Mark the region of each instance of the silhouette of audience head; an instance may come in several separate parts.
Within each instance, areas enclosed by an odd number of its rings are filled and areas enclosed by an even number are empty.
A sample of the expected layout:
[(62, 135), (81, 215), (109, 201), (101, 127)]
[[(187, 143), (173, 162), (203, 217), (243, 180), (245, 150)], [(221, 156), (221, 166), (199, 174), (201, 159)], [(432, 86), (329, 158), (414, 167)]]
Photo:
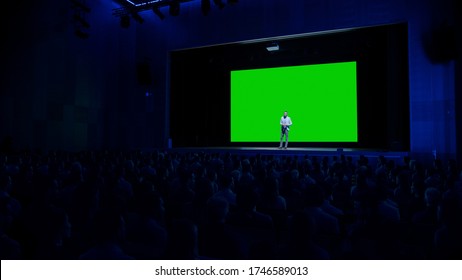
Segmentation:
[(319, 207), (323, 204), (325, 196), (322, 187), (317, 184), (316, 185), (312, 185), (308, 186), (304, 192), (305, 204), (305, 206), (310, 207)]
[(308, 213), (304, 211), (296, 211), (291, 217), (289, 223), (289, 238), (287, 254), (286, 258), (291, 259), (315, 259), (319, 260), (326, 259), (330, 259), (330, 255), (326, 249), (318, 245), (315, 241), (315, 237), (317, 233), (317, 229), (315, 219)]
[(101, 209), (96, 215), (94, 219), (94, 238), (97, 243), (118, 243), (122, 242), (125, 238), (125, 222), (122, 216), (118, 211), (110, 209)]
[(435, 206), (435, 207), (439, 204), (440, 196), (441, 195), (439, 190), (438, 189), (433, 187), (430, 187), (426, 189), (424, 195), (424, 200), (426, 204), (427, 207)]
[(212, 197), (207, 201), (206, 214), (206, 219), (208, 223), (217, 224), (224, 224), (228, 215), (229, 211), (229, 204), (228, 202), (225, 198), (217, 196), (219, 197)]
[(253, 188), (248, 187), (250, 188), (244, 188), (237, 192), (236, 201), (238, 207), (242, 210), (247, 212), (251, 212), (256, 210), (256, 208), (259, 198), (258, 192)]
[(315, 219), (311, 215), (304, 211), (296, 211), (291, 217), (289, 225), (290, 235), (290, 239), (292, 243), (296, 246), (303, 246), (313, 241), (313, 239), (316, 234), (316, 226)]
[(165, 216), (165, 212), (164, 201), (161, 195), (157, 191), (153, 190), (145, 193), (139, 200), (139, 209), (142, 216), (148, 217), (153, 219), (160, 223), (164, 223)]
[(67, 213), (63, 209), (50, 205), (43, 209), (39, 216), (41, 229), (38, 229), (36, 252), (34, 257), (41, 259), (54, 259), (62, 257), (60, 254), (65, 241), (71, 237), (71, 225)]

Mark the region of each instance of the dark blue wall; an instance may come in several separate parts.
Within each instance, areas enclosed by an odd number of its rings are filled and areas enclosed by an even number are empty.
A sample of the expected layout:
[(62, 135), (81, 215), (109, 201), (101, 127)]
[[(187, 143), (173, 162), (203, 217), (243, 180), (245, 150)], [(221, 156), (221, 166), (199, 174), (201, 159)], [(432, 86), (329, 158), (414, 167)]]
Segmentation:
[[(238, 4), (220, 10), (214, 6), (207, 16), (201, 15), (200, 0), (181, 5), (180, 17), (169, 16), (167, 8), (162, 10), (167, 16), (162, 21), (149, 10), (140, 14), (146, 20), (142, 25), (132, 21), (128, 29), (121, 28), (118, 18), (112, 15), (112, 9), (119, 6), (110, 0), (98, 0), (86, 1), (92, 10), (86, 17), (91, 26), (88, 30), (89, 39), (81, 39), (74, 35), (73, 11), (69, 1), (46, 0), (39, 3), (35, 1), (19, 1), (2, 21), (2, 26), (8, 30), (6, 36), (5, 61), (2, 65), (0, 105), (0, 138), (10, 136), (15, 148), (66, 149), (71, 150), (109, 148), (135, 148), (166, 147), (168, 136), (168, 63), (169, 51), (223, 43), (344, 28), (403, 22), (409, 23), (409, 61), (411, 152), (417, 157), (430, 158), (434, 152), (441, 158), (460, 157), (461, 147), (456, 144), (462, 140), (455, 127), (462, 127), (460, 112), (461, 95), (460, 74), (460, 55), (458, 60), (442, 61), (434, 50), (439, 45), (432, 41), (434, 31), (446, 24), (460, 26), (454, 11), (456, 0), (395, 0), (391, 1), (367, 0), (240, 0)], [(136, 68), (141, 63), (148, 63), (153, 82), (147, 86), (139, 82)], [(458, 35), (459, 49), (460, 54), (460, 35)]]

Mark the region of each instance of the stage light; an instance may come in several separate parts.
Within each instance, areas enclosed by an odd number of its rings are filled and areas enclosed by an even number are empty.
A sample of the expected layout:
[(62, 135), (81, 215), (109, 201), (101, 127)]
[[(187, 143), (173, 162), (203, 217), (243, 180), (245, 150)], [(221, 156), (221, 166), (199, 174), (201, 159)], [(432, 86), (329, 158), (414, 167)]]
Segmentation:
[(222, 9), (226, 6), (225, 5), (222, 1), (223, 0), (214, 0), (215, 5), (219, 7), (221, 9)]
[(91, 11), (91, 10), (86, 4), (84, 0), (71, 0), (72, 6), (74, 13), (72, 14), (72, 18), (75, 30), (75, 35), (80, 38), (85, 39), (89, 38), (89, 34), (83, 31), (82, 29), (89, 29), (90, 25), (86, 19), (85, 20), (85, 15)]
[(155, 15), (157, 15), (162, 21), (165, 17), (165, 16), (159, 9), (159, 7), (153, 6), (152, 10)]
[(172, 16), (178, 16), (180, 13), (180, 2), (179, 2), (175, 0), (169, 4), (169, 14)]
[(120, 17), (120, 24), (122, 28), (128, 28), (130, 25), (130, 17), (128, 15), (124, 15)]
[(202, 13), (203, 15), (207, 15), (209, 12), (211, 8), (210, 0), (201, 0), (201, 7)]
[(275, 51), (279, 51), (279, 47), (278, 43), (274, 42), (271, 43), (266, 46), (266, 49), (271, 52)]
[(132, 15), (133, 19), (137, 21), (137, 22), (141, 24), (144, 23), (144, 19), (137, 13), (136, 12), (132, 13)]

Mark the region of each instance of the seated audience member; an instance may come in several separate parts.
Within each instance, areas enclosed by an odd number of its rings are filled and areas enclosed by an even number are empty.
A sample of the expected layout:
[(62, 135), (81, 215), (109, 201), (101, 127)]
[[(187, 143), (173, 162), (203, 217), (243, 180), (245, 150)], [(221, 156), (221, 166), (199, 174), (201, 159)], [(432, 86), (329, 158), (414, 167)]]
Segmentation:
[(126, 222), (126, 241), (123, 247), (127, 253), (137, 259), (148, 259), (150, 260), (159, 259), (163, 257), (165, 253), (168, 236), (164, 221), (165, 211), (162, 197), (155, 191), (147, 191), (137, 199), (138, 206), (137, 210), (127, 215)]
[(230, 206), (235, 207), (236, 205), (236, 194), (234, 191), (234, 184), (235, 178), (231, 175), (224, 175), (221, 181), (221, 184), (219, 184), (219, 188), (217, 192), (212, 196), (215, 197), (221, 197), (225, 199), (228, 203)]
[(199, 250), (198, 229), (197, 225), (191, 220), (186, 218), (173, 219), (168, 228), (168, 243), (165, 258), (172, 260), (197, 260), (202, 258), (199, 254)]
[(445, 192), (442, 198), (439, 208), (439, 220), (441, 224), (434, 234), (435, 258), (438, 259), (455, 259), (459, 260), (462, 259), (462, 216), (462, 197), (460, 192)]
[(237, 206), (234, 211), (230, 212), (227, 222), (232, 226), (248, 228), (270, 229), (274, 229), (273, 221), (270, 215), (262, 213), (257, 210), (257, 204), (259, 196), (255, 189), (247, 188), (238, 192), (236, 198)]
[(315, 221), (317, 229), (317, 235), (328, 236), (334, 237), (339, 235), (339, 223), (338, 218), (326, 212), (322, 208), (324, 201), (324, 193), (319, 185), (309, 186), (305, 191), (305, 207), (304, 211), (310, 214), (310, 215)]
[(135, 259), (131, 256), (126, 254), (123, 250), (121, 244), (126, 240), (125, 225), (125, 221), (120, 213), (111, 209), (102, 209), (97, 214), (94, 220), (94, 245), (82, 254), (80, 255), (79, 259), (84, 260), (126, 260)]
[(413, 215), (412, 221), (414, 224), (418, 224), (431, 225), (436, 226), (438, 222), (437, 213), (441, 195), (439, 190), (435, 188), (431, 187), (425, 190), (424, 196), (425, 208), (418, 212)]
[(282, 248), (282, 252), (280, 256), (283, 259), (308, 260), (323, 260), (331, 258), (329, 252), (318, 244), (315, 239), (316, 233), (316, 222), (310, 214), (304, 211), (298, 211), (289, 217), (289, 232), (286, 247)]
[(286, 211), (287, 209), (286, 201), (284, 197), (280, 195), (279, 190), (279, 180), (275, 178), (269, 177), (264, 183), (263, 187), (258, 204), (258, 209), (264, 209), (270, 212), (273, 211)]
[(218, 196), (214, 196), (208, 200), (206, 208), (206, 219), (205, 223), (199, 226), (199, 251), (201, 256), (214, 259), (240, 259), (242, 256), (240, 245), (237, 241), (237, 236), (233, 234), (226, 222), (229, 211), (229, 203), (224, 197)]

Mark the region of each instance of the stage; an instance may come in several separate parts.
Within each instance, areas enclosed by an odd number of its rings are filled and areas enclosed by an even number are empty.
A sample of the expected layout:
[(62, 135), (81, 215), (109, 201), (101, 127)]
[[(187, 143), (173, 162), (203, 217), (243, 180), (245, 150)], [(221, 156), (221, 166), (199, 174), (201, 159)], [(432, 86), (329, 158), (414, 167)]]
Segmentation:
[(286, 149), (280, 149), (276, 147), (202, 147), (173, 147), (167, 151), (182, 153), (197, 153), (202, 152), (223, 154), (228, 153), (246, 156), (264, 155), (281, 156), (302, 157), (306, 156), (311, 157), (327, 157), (340, 156), (342, 155), (356, 159), (363, 156), (373, 161), (380, 156), (397, 161), (402, 160), (405, 156), (409, 156), (409, 152), (405, 151), (391, 151), (367, 149), (343, 148), (296, 147), (289, 147)]

